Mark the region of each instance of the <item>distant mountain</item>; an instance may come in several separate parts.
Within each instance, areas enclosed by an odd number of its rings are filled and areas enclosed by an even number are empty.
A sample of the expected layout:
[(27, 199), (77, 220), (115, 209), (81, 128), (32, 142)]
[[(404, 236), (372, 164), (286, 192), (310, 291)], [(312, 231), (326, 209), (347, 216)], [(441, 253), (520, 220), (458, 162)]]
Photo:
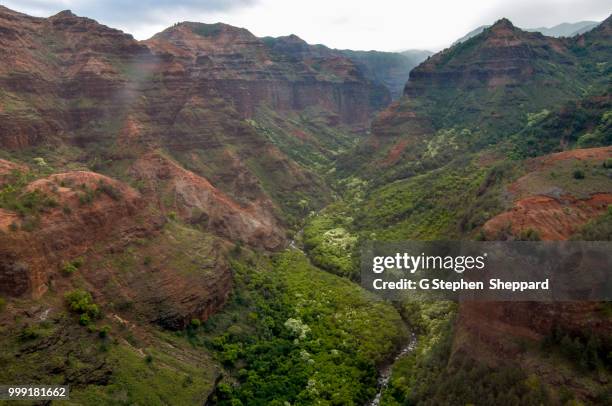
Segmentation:
[[(589, 31), (598, 25), (600, 22), (590, 21), (580, 21), (582, 22), (570, 23), (562, 23), (552, 27), (523, 28), (524, 31), (531, 32), (539, 32), (546, 36), (557, 37), (571, 37), (582, 34)], [(483, 32), (485, 29), (490, 27), (490, 25), (482, 25), (471, 31), (453, 43), (453, 45), (463, 42)]]
[(428, 57), (434, 54), (434, 52), (427, 50), (412, 49), (408, 49), (400, 52), (399, 53), (406, 56), (415, 59), (413, 60), (418, 60), (419, 63), (426, 59)]
[(366, 77), (376, 83), (380, 83), (389, 89), (394, 100), (398, 98), (402, 95), (403, 88), (409, 77), (410, 71), (434, 53), (424, 50), (409, 50), (397, 52), (363, 51), (343, 50), (341, 52), (355, 63), (363, 72)]
[(563, 23), (549, 28), (545, 27), (541, 27), (533, 29), (524, 29), (527, 31), (536, 32), (540, 32), (545, 35), (555, 37), (570, 37), (584, 33), (592, 29), (597, 26), (600, 22), (590, 21), (580, 21), (582, 22), (570, 23)]
[(386, 88), (394, 99), (398, 99), (401, 95), (404, 87), (409, 77), (410, 71), (434, 53), (426, 50), (407, 50), (399, 52), (365, 51), (333, 49), (321, 44), (310, 45), (295, 35), (275, 38), (271, 37), (265, 37), (261, 39), (273, 52), (294, 58), (310, 60), (323, 58), (330, 59), (337, 58), (350, 60), (358, 69), (363, 76), (377, 86)]
[[(423, 158), (419, 154), (419, 148), (424, 148), (432, 135), (443, 129), (467, 129), (470, 134), (469, 140), (474, 149), (495, 143), (521, 130), (528, 114), (559, 108), (564, 103), (584, 96), (584, 89), (605, 89), (605, 61), (609, 59), (610, 22), (606, 20), (591, 31), (574, 38), (555, 38), (519, 29), (506, 19), (502, 19), (476, 36), (432, 56), (411, 71), (409, 80), (399, 104), (393, 105), (379, 115), (372, 125), (372, 137), (363, 155), (355, 154), (346, 160), (346, 167), (355, 166), (364, 174), (371, 170), (377, 180), (382, 179), (378, 167), (387, 165), (388, 178), (382, 181), (395, 180), (418, 170), (411, 163)], [(380, 155), (372, 151), (371, 145), (376, 145)]]
[(491, 26), (492, 25), (482, 25), (469, 32), (462, 37), (453, 42), (452, 45), (455, 45), (464, 42), (469, 39), (478, 35)]

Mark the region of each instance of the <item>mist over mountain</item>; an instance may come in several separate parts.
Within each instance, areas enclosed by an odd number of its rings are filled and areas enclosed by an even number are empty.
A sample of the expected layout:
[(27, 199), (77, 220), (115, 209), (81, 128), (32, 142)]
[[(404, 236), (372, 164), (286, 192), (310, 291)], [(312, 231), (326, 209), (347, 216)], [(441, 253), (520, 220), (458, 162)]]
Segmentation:
[(342, 50), (341, 52), (356, 63), (362, 70), (367, 77), (376, 82), (381, 83), (390, 90), (393, 99), (399, 98), (402, 93), (405, 84), (409, 77), (410, 71), (417, 66), (423, 61), (433, 54), (431, 51), (409, 50), (400, 52), (362, 51)]
[[(522, 28), (526, 31), (531, 32), (539, 32), (547, 36), (556, 37), (570, 37), (582, 34), (596, 27), (600, 23), (595, 21), (580, 21), (582, 22), (570, 23), (563, 23), (550, 27), (526, 28)], [(454, 42), (453, 45), (463, 42), (472, 37), (479, 34), (491, 25), (484, 25), (476, 28)]]

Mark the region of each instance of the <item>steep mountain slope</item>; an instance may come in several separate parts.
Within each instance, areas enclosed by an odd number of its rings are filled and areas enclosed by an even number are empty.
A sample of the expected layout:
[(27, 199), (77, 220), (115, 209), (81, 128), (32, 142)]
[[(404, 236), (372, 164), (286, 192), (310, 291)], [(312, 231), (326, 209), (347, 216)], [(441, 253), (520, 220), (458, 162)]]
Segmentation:
[[(215, 390), (222, 368), (230, 383), (243, 378), (236, 367), (252, 360), (257, 350), (252, 341), (275, 347), (279, 341), (292, 357), (312, 354), (322, 361), (332, 349), (340, 355), (327, 361), (328, 371), (307, 370), (325, 382), (358, 375), (360, 384), (345, 384), (342, 395), (349, 399), (374, 395), (377, 365), (389, 357), (407, 334), (396, 311), (349, 282), (324, 273), (308, 264), (301, 254), (282, 265), (268, 258), (288, 245), (290, 232), (299, 228), (306, 214), (332, 201), (332, 191), (323, 178), (338, 152), (350, 149), (369, 126), (371, 115), (390, 100), (387, 89), (368, 80), (351, 60), (335, 52), (319, 53), (296, 37), (278, 38), (272, 44), (234, 26), (180, 23), (145, 42), (67, 11), (48, 18), (35, 18), (0, 7), (0, 321), (3, 369), (0, 380), (71, 384), (71, 398), (78, 404), (202, 404)], [(308, 389), (301, 362), (295, 365), (297, 386), (286, 396), (291, 403)], [(315, 291), (333, 298), (305, 314), (302, 299)], [(342, 341), (330, 329), (336, 314), (347, 314)], [(293, 327), (310, 324), (313, 331), (295, 343)], [(244, 319), (243, 327), (215, 329), (215, 322)], [(237, 353), (237, 345), (220, 345), (228, 338), (252, 343)], [(287, 375), (277, 374), (279, 384), (270, 396), (278, 396)], [(357, 358), (347, 338), (363, 347)], [(295, 292), (284, 298), (284, 280)], [(214, 315), (219, 316), (204, 328), (200, 327)], [(322, 343), (328, 346), (318, 351), (311, 348)], [(331, 398), (335, 392), (319, 386)], [(331, 315), (319, 322), (321, 311)]]
[[(159, 148), (164, 149), (181, 164), (205, 177), (238, 201), (271, 199), (277, 215), (289, 223), (296, 222), (305, 200), (310, 208), (317, 208), (326, 201), (329, 191), (312, 171), (324, 173), (338, 150), (346, 150), (357, 141), (356, 135), (365, 130), (374, 111), (386, 105), (390, 97), (384, 86), (370, 82), (352, 61), (336, 51), (310, 46), (295, 36), (270, 40), (256, 38), (246, 30), (224, 25), (180, 23), (142, 43), (135, 42), (130, 36), (67, 12), (45, 19), (35, 18), (3, 9), (1, 22), (10, 35), (3, 36), (2, 44), (7, 63), (3, 65), (2, 92), (0, 96), (0, 114), (4, 116), (0, 142), (5, 147), (17, 149), (52, 143), (72, 148), (70, 157), (109, 173), (127, 165), (141, 154)], [(309, 158), (296, 165), (284, 156), (300, 149)]]
[[(525, 239), (566, 239), (574, 235), (608, 235), (612, 185), (610, 181), (610, 114), (609, 61), (612, 42), (609, 18), (592, 31), (571, 39), (558, 39), (519, 30), (503, 19), (476, 37), (433, 56), (412, 71), (403, 98), (378, 115), (373, 124), (372, 133), (353, 153), (340, 158), (338, 171), (344, 178), (346, 200), (334, 203), (306, 225), (304, 233), (306, 247), (315, 262), (328, 271), (357, 279), (359, 270), (359, 242), (368, 240)], [(559, 304), (460, 304), (455, 322), (452, 310), (438, 304), (404, 303), (401, 312), (420, 333), (416, 351), (398, 361), (381, 404), (532, 404), (555, 404), (573, 401), (596, 404), (608, 402), (610, 314), (605, 304), (593, 303)], [(561, 381), (567, 390), (558, 389)]]
[(610, 55), (610, 17), (592, 31), (573, 39), (558, 39), (521, 31), (506, 20), (500, 20), (481, 34), (431, 57), (412, 71), (402, 99), (377, 116), (372, 126), (372, 136), (363, 142), (357, 154), (347, 156), (340, 166), (343, 173), (351, 173), (358, 168), (363, 173), (375, 174), (378, 180), (381, 172), (385, 175), (383, 181), (401, 178), (441, 164), (440, 151), (455, 149), (454, 153), (480, 150), (510, 137), (566, 103), (587, 97), (602, 96), (609, 85), (609, 67), (605, 61)]
[(332, 52), (314, 52), (313, 48), (295, 36), (264, 40), (257, 38), (246, 30), (222, 24), (181, 23), (156, 35), (145, 42), (157, 55), (170, 54), (193, 75), (200, 76), (201, 86), (213, 87), (221, 96), (230, 98), (240, 113), (251, 117), (257, 105), (265, 101), (273, 110), (301, 110), (308, 106), (318, 105), (337, 114), (341, 122), (352, 124), (365, 124), (374, 110), (383, 106), (387, 102), (384, 91), (378, 90), (381, 94), (375, 94), (373, 86), (367, 82), (360, 72), (350, 60)]

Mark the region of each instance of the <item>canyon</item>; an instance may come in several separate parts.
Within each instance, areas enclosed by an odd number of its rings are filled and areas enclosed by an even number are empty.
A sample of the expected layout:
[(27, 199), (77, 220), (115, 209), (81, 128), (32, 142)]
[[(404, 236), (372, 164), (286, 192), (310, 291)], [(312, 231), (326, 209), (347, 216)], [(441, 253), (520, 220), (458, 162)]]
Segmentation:
[[(384, 404), (414, 400), (415, 387), (407, 388), (414, 367), (444, 340), (427, 336), (453, 328), (439, 372), (440, 378), (472, 361), (497, 369), (515, 361), (526, 375), (540, 374), (538, 384), (551, 389), (552, 403), (560, 398), (554, 387), (563, 379), (579, 401), (597, 402), (595, 390), (605, 390), (606, 368), (581, 377), (572, 366), (561, 379), (555, 372), (555, 361), (535, 349), (559, 329), (574, 340), (597, 340), (598, 352), (611, 348), (611, 324), (605, 303), (461, 303), (455, 311), (437, 303), (416, 313), (408, 303), (387, 304), (365, 294), (357, 284), (358, 244), (368, 240), (427, 239), (563, 240), (603, 231), (612, 202), (612, 123), (609, 80), (611, 17), (591, 30), (571, 38), (555, 38), (519, 29), (503, 18), (479, 34), (412, 65), (397, 56), (334, 49), (307, 43), (296, 36), (258, 38), (247, 30), (225, 24), (180, 22), (143, 41), (66, 10), (46, 19), (0, 8), (0, 319), (10, 366), (0, 378), (18, 376), (35, 379), (27, 364), (56, 351), (60, 356), (43, 361), (39, 374), (75, 383), (80, 402), (104, 393), (106, 402), (181, 403), (163, 384), (151, 399), (138, 391), (152, 379), (185, 387), (183, 402), (225, 404), (261, 394), (260, 400), (314, 401), (316, 394), (337, 405), (374, 398)], [(65, 307), (71, 293), (85, 291), (104, 314), (91, 324)], [(327, 376), (307, 379), (301, 368), (325, 364)], [(384, 392), (376, 393), (375, 368), (384, 367)], [(411, 72), (400, 97), (398, 87), (407, 71)], [(284, 361), (294, 375), (272, 367)], [(402, 347), (411, 351), (388, 365)], [(77, 347), (70, 337), (80, 337), (84, 347)], [(325, 385), (336, 378), (337, 392)], [(106, 339), (112, 325), (113, 344)]]

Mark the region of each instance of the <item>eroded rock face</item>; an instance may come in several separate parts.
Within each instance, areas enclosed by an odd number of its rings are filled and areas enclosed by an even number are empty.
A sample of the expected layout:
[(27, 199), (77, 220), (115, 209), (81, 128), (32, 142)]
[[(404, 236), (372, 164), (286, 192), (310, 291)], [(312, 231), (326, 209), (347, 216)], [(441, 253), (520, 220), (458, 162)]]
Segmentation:
[[(12, 297), (25, 297), (38, 298), (51, 288), (60, 293), (74, 289), (73, 278), (61, 272), (66, 265), (78, 258), (84, 263), (78, 274), (99, 303), (129, 303), (132, 311), (151, 321), (169, 328), (182, 328), (193, 318), (205, 320), (225, 303), (232, 286), (231, 273), (224, 257), (228, 245), (194, 230), (179, 230), (175, 233), (166, 230), (162, 218), (150, 211), (145, 200), (140, 193), (121, 182), (100, 174), (84, 171), (78, 171), (51, 175), (27, 184), (22, 193), (36, 193), (55, 202), (36, 214), (37, 219), (33, 225), (25, 228), (25, 222), (32, 221), (8, 210), (0, 210), (0, 295)], [(181, 240), (177, 236), (182, 233), (190, 233)]]
[(2, 92), (0, 99), (0, 146), (11, 149), (22, 148), (38, 143), (53, 141), (82, 126), (84, 121), (105, 116), (105, 109), (121, 109), (124, 102), (122, 93), (127, 87), (126, 68), (147, 60), (150, 54), (147, 48), (134, 40), (131, 36), (97, 23), (93, 20), (76, 16), (69, 12), (63, 12), (46, 19), (27, 16), (2, 7), (0, 11), (0, 29), (7, 34), (0, 37), (0, 85)]
[(122, 245), (126, 239), (151, 232), (152, 225), (140, 226), (132, 220), (144, 206), (144, 202), (136, 191), (110, 178), (90, 172), (71, 172), (53, 175), (34, 181), (27, 186), (23, 193), (38, 191), (56, 202), (53, 207), (45, 208), (29, 231), (24, 230), (25, 219), (7, 210), (1, 212), (0, 256), (3, 260), (4, 277), (9, 274), (16, 282), (0, 286), (3, 295), (19, 296), (26, 293), (34, 297), (39, 297), (48, 289), (51, 277), (58, 272), (64, 261), (83, 255), (96, 244)]
[(523, 31), (515, 27), (506, 19), (502, 19), (478, 36), (430, 58), (411, 72), (410, 79), (405, 88), (405, 94), (409, 96), (417, 96), (433, 89), (441, 89), (457, 87), (467, 87), (473, 89), (477, 87), (495, 88), (522, 84), (521, 82), (532, 80), (544, 67), (538, 64), (540, 60), (550, 60), (560, 64), (574, 64), (574, 58), (568, 50), (568, 43), (564, 40), (545, 36), (539, 33)]
[[(591, 183), (588, 195), (577, 197), (558, 187), (551, 188), (549, 183), (555, 183), (549, 171), (571, 178), (571, 172), (563, 173), (559, 168), (573, 168), (580, 163), (600, 167), (603, 161), (612, 157), (612, 147), (571, 150), (536, 158), (527, 164), (532, 170), (509, 187), (509, 194), (516, 199), (511, 209), (496, 216), (482, 226), (489, 239), (514, 238), (529, 229), (535, 231), (542, 240), (567, 240), (587, 222), (603, 214), (612, 203), (612, 185), (609, 180), (599, 183), (595, 179), (583, 180)], [(591, 335), (599, 337), (605, 345), (611, 346), (612, 326), (600, 303), (594, 302), (543, 303), (539, 302), (512, 302), (496, 303), (473, 302), (461, 304), (457, 324), (457, 335), (454, 341), (454, 351), (490, 363), (516, 356), (524, 351), (518, 343), (520, 339), (537, 342), (552, 334), (555, 328), (559, 328), (566, 333), (584, 337)]]
[[(101, 133), (100, 125), (93, 135), (88, 125), (93, 119), (112, 129), (126, 111), (134, 110), (134, 115), (144, 122), (163, 115), (153, 107), (160, 103), (170, 113), (180, 110), (185, 97), (195, 93), (208, 97), (212, 94), (225, 100), (244, 117), (251, 117), (259, 107), (266, 106), (276, 110), (299, 111), (316, 106), (336, 115), (341, 123), (365, 127), (374, 111), (384, 106), (390, 99), (386, 89), (367, 80), (351, 60), (329, 50), (323, 53), (297, 39), (299, 47), (282, 45), (290, 39), (276, 39), (276, 46), (254, 36), (246, 30), (222, 24), (181, 23), (158, 34), (148, 41), (138, 42), (129, 35), (67, 11), (48, 18), (31, 17), (2, 7), (0, 11), (0, 56), (2, 60), (0, 67), (0, 119), (0, 145), (6, 148), (22, 148), (43, 142), (71, 139), (81, 145), (95, 140)], [(184, 95), (174, 98), (177, 89), (188, 89)]]
[(252, 116), (258, 106), (265, 104), (277, 111), (290, 110), (302, 110), (308, 107), (318, 106), (337, 114), (343, 123), (362, 125), (367, 123), (372, 113), (391, 101), (387, 90), (366, 80), (354, 63), (340, 53), (309, 45), (294, 35), (286, 37), (259, 39), (246, 30), (223, 24), (204, 24), (187, 22), (168, 28), (145, 42), (156, 54), (166, 60), (173, 70), (185, 72), (191, 78), (196, 78), (199, 85), (214, 89), (221, 96), (231, 101), (239, 112), (245, 116)]
[(242, 241), (250, 245), (271, 250), (278, 249), (284, 245), (285, 239), (284, 233), (273, 213), (273, 204), (269, 200), (253, 201), (242, 205), (233, 200), (227, 195), (215, 187), (206, 179), (181, 167), (180, 165), (159, 153), (151, 153), (144, 156), (136, 162), (132, 168), (132, 172), (137, 179), (143, 180), (148, 187), (157, 195), (161, 196), (160, 203), (164, 209), (174, 211), (185, 220), (192, 223), (199, 224), (232, 241)]

